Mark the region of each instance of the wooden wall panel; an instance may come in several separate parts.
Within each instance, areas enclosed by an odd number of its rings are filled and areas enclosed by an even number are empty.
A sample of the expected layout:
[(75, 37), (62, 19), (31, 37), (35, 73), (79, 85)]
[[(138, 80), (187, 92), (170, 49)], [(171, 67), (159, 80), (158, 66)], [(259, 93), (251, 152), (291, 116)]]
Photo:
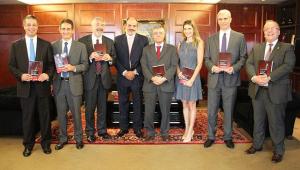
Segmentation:
[(152, 3), (146, 3), (144, 4), (122, 4), (122, 18), (120, 19), (125, 19), (129, 17), (134, 17), (138, 19), (139, 20), (158, 20), (163, 19), (167, 20), (168, 18), (168, 4), (162, 3), (150, 4)]

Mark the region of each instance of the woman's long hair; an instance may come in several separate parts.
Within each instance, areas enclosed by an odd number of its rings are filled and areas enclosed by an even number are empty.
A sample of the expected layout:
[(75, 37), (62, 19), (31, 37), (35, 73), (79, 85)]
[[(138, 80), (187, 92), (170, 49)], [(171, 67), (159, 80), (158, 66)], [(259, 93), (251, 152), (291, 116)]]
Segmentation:
[[(199, 33), (197, 28), (192, 20), (186, 20), (185, 22), (184, 20), (183, 26), (183, 30), (184, 30), (184, 26), (186, 25), (190, 25), (193, 29), (193, 39), (192, 43), (194, 47), (195, 46), (197, 48), (199, 44), (202, 40)], [(182, 30), (182, 34), (183, 36), (185, 41), (187, 41), (187, 37), (185, 36), (184, 31), (183, 32)]]

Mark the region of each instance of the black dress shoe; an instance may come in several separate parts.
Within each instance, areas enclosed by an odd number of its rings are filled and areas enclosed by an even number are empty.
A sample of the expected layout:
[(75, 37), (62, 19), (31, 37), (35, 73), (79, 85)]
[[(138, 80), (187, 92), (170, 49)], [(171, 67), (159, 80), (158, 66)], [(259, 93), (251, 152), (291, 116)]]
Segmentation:
[(244, 152), (247, 154), (254, 154), (258, 151), (262, 151), (262, 148), (257, 149), (255, 148), (253, 147), (255, 146), (252, 146)]
[(163, 142), (164, 141), (166, 141), (164, 142), (169, 141), (169, 136), (167, 135), (165, 136), (161, 136)]
[(145, 139), (145, 141), (152, 141), (156, 138), (153, 136), (146, 136)]
[(280, 154), (274, 153), (272, 157), (272, 162), (274, 163), (278, 163), (282, 161), (283, 156)]
[(55, 146), (55, 150), (59, 150), (63, 148), (66, 143), (67, 145), (67, 142), (62, 142), (64, 143), (59, 143)]
[(129, 132), (127, 131), (129, 130), (120, 130), (117, 134), (118, 137), (122, 137)]
[(85, 146), (84, 145), (82, 141), (80, 142), (76, 142), (76, 147), (77, 149), (81, 149)]
[(30, 156), (31, 154), (32, 149), (25, 147), (24, 151), (23, 152), (23, 156), (26, 157)]
[(48, 147), (42, 148), (44, 153), (47, 154), (51, 154), (52, 151), (49, 145)]
[(211, 144), (214, 144), (214, 140), (208, 139), (207, 139), (204, 144), (204, 148), (207, 148), (213, 145)]
[(103, 134), (98, 134), (99, 137), (102, 137), (102, 139), (108, 140), (113, 138), (107, 133), (101, 133)]
[(96, 141), (96, 139), (95, 135), (89, 135), (91, 136), (87, 136), (87, 141), (90, 143), (92, 143)]
[(137, 130), (139, 131), (135, 131), (135, 133), (136, 137), (141, 138), (143, 137), (143, 134), (141, 130)]
[(232, 140), (226, 140), (224, 141), (227, 147), (231, 149), (235, 148), (234, 147), (234, 144)]

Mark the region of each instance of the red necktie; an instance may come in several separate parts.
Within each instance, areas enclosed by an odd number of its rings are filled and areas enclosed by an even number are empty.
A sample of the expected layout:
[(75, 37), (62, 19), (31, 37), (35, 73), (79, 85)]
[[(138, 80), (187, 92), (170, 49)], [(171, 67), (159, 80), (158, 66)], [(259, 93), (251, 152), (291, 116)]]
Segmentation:
[(160, 50), (161, 46), (156, 46), (157, 51), (156, 49), (157, 60), (158, 59), (159, 61), (160, 57)]
[[(99, 75), (100, 74), (102, 70), (102, 66), (100, 61), (95, 61), (96, 69), (96, 74)], [(99, 39), (96, 39), (96, 44), (99, 44)]]

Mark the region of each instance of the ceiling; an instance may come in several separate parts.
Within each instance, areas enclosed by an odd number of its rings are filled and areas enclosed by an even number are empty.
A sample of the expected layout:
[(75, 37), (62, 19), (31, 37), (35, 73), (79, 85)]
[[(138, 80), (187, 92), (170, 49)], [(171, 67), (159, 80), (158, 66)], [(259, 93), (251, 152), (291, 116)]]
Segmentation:
[[(30, 0), (36, 2), (32, 4), (50, 4), (69, 3), (142, 3), (160, 3), (199, 3), (203, 3), (207, 2), (206, 3), (210, 0)], [(220, 3), (225, 3), (244, 4), (277, 4), (287, 0), (220, 0), (219, 4)], [(3, 4), (25, 4), (17, 0), (0, 0), (0, 5)]]

